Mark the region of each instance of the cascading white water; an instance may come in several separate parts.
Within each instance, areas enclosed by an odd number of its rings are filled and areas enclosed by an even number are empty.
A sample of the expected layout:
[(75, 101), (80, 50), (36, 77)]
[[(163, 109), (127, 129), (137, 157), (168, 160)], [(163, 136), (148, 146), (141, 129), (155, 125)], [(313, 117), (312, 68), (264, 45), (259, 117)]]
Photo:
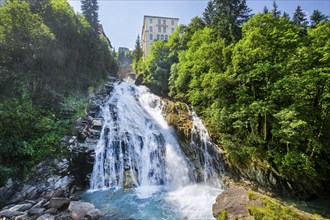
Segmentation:
[[(204, 162), (196, 164), (194, 170), (203, 170), (204, 184), (196, 184), (197, 180), (193, 174), (189, 160), (182, 152), (173, 129), (167, 124), (162, 114), (162, 108), (164, 104), (160, 98), (153, 94), (145, 87), (126, 82), (116, 82), (110, 97), (102, 107), (102, 116), (104, 120), (100, 138), (95, 149), (95, 160), (91, 180), (91, 194), (86, 194), (86, 200), (94, 203), (105, 212), (117, 211), (107, 214), (109, 218), (168, 219), (212, 219), (211, 207), (215, 198), (221, 191), (218, 184), (212, 186), (213, 180), (218, 178), (216, 170), (212, 168), (214, 162), (209, 153), (210, 140), (207, 132), (201, 121), (193, 111), (192, 116), (194, 127), (192, 131), (192, 147), (197, 149), (202, 148), (203, 156), (199, 159)], [(108, 193), (101, 193), (99, 189), (107, 189)]]
[[(202, 157), (199, 161), (204, 163), (200, 165), (203, 167), (203, 179), (204, 183), (211, 183), (215, 185), (222, 185), (221, 178), (219, 175), (224, 173), (224, 168), (220, 161), (222, 161), (220, 152), (218, 147), (212, 142), (208, 132), (201, 119), (197, 115), (195, 111), (191, 111), (190, 113), (192, 120), (193, 126), (192, 124), (191, 139), (191, 146), (195, 148), (196, 151), (201, 151), (202, 153), (201, 157)], [(213, 152), (211, 157), (210, 152)]]
[(113, 92), (110, 98), (102, 108), (104, 121), (100, 139), (97, 144), (95, 151), (96, 154), (94, 166), (91, 178), (91, 189), (131, 186), (172, 185), (179, 186), (189, 183), (188, 168), (172, 130), (167, 124), (162, 116), (161, 110), (162, 104), (160, 98), (148, 92), (147, 87), (138, 87), (130, 83), (124, 82), (116, 84)]

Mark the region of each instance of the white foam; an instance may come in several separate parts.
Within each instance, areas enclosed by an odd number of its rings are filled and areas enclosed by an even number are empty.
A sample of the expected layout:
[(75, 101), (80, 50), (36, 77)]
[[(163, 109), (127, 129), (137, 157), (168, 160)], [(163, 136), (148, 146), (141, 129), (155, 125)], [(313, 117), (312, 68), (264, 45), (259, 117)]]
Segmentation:
[(216, 197), (222, 192), (222, 190), (209, 185), (195, 184), (193, 185), (189, 185), (181, 188), (174, 191), (168, 192), (164, 199), (170, 203), (174, 203), (180, 213), (182, 219), (214, 219), (212, 215), (212, 206), (215, 202)]

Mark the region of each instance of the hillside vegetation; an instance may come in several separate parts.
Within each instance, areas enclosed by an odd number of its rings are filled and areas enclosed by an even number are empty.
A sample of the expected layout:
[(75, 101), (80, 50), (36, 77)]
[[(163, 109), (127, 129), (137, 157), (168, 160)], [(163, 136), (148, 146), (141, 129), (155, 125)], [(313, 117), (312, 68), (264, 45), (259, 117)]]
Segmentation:
[(90, 25), (82, 14), (75, 14), (73, 9), (66, 0), (47, 0), (39, 1), (29, 0), (23, 1), (13, 0), (0, 7), (0, 129), (0, 187), (8, 177), (19, 177), (46, 156), (54, 152), (59, 141), (70, 121), (83, 112), (87, 95), (92, 92), (110, 75), (115, 76), (117, 69), (117, 62), (112, 55), (106, 37), (97, 33)]
[(180, 25), (167, 41), (155, 41), (152, 46), (151, 54), (144, 60), (140, 60), (135, 66), (135, 71), (143, 77), (143, 83), (155, 86), (173, 98), (190, 104), (202, 116), (214, 138), (225, 151), (229, 164), (235, 169), (240, 170), (255, 164), (260, 165), (262, 169), (270, 171), (278, 181), (278, 186), (284, 186), (294, 197), (327, 192), (330, 181), (330, 98), (330, 23), (319, 11), (315, 10), (308, 25), (307, 18), (299, 6), (291, 19), (287, 13), (280, 13), (275, 2), (271, 12), (266, 7), (264, 12), (252, 16), (244, 1), (230, 1), (214, 0), (209, 2), (202, 18), (195, 17), (188, 26)]

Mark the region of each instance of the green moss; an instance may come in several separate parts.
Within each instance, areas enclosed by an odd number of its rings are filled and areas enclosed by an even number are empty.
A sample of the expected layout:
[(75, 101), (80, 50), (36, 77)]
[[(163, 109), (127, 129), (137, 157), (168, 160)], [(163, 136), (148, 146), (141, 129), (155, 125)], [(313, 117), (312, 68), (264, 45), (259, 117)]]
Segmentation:
[(217, 220), (226, 220), (227, 218), (227, 213), (225, 209), (223, 209), (219, 215), (218, 214)]
[(254, 201), (259, 200), (263, 205), (264, 206), (252, 205), (246, 205), (248, 210), (249, 210), (250, 214), (254, 216), (256, 220), (261, 219), (267, 219), (271, 220), (280, 219), (289, 219), (287, 220), (296, 219), (320, 219), (310, 214), (302, 212), (290, 206), (287, 206), (280, 202), (274, 199), (265, 196), (261, 196), (253, 192), (249, 192), (248, 197), (250, 201)]

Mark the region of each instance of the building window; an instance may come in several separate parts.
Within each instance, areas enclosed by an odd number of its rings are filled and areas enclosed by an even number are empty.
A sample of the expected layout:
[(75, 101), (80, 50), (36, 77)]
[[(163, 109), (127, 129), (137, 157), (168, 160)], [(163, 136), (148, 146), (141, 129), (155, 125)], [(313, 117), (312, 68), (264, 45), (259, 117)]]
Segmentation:
[(166, 27), (163, 27), (163, 33), (166, 33)]
[(161, 24), (161, 19), (158, 19), (158, 24)]
[(171, 20), (171, 25), (174, 25), (174, 20)]
[(153, 23), (151, 17), (149, 20), (150, 25), (151, 24)]
[(153, 27), (151, 25), (149, 28), (150, 33), (151, 32), (153, 32)]
[(171, 32), (173, 33), (175, 29), (176, 28), (171, 28)]
[(150, 34), (150, 40), (153, 40), (153, 34)]
[(168, 35), (165, 35), (165, 39), (167, 42), (168, 38)]
[(163, 21), (163, 25), (166, 25), (166, 20), (164, 19)]
[(160, 38), (160, 35), (158, 33), (157, 35), (157, 40), (161, 39)]
[(164, 40), (164, 35), (161, 35), (161, 40)]
[(161, 27), (158, 27), (158, 32), (161, 32)]

